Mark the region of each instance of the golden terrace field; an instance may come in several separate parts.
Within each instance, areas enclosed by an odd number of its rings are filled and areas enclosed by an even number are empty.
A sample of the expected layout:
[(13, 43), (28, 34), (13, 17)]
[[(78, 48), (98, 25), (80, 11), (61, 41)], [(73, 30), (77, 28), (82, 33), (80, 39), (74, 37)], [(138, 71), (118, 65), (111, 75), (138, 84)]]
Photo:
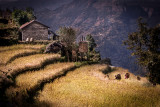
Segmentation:
[[(103, 65), (91, 65), (89, 66), (85, 66), (75, 70), (75, 71), (68, 73), (66, 76), (56, 80), (53, 82), (45, 85), (44, 89), (40, 92), (39, 96), (36, 98), (37, 102), (37, 106), (42, 106), (38, 104), (45, 104), (46, 106), (50, 106), (55, 107), (53, 106), (62, 107), (79, 106), (84, 107), (82, 106), (99, 107), (101, 106), (106, 107), (151, 107), (151, 106), (155, 107), (159, 107), (160, 105), (160, 86), (154, 87), (148, 87), (144, 84), (147, 84), (147, 81), (143, 80), (140, 81), (131, 79), (129, 80), (125, 80), (125, 79), (118, 81), (120, 80), (108, 79), (110, 78), (104, 76), (100, 71), (106, 67)], [(123, 69), (120, 68), (121, 72), (128, 72)], [(111, 74), (108, 75), (112, 75), (112, 72)], [(119, 70), (119, 68), (116, 69)]]
[(44, 64), (47, 62), (53, 61), (61, 57), (59, 56), (61, 55), (55, 54), (34, 54), (36, 55), (25, 56), (27, 57), (22, 57), (17, 59), (5, 66), (0, 67), (2, 70), (7, 72), (8, 69), (11, 69), (10, 73), (14, 75), (15, 74), (21, 71), (28, 69), (36, 68), (40, 68)]
[(12, 51), (19, 49), (40, 49), (46, 46), (42, 44), (30, 45), (32, 44), (16, 44), (18, 45), (8, 46), (0, 46), (0, 52), (11, 50), (14, 50)]
[(18, 57), (29, 55), (38, 53), (37, 52), (37, 50), (33, 49), (17, 49), (19, 50), (16, 50), (12, 51), (14, 50), (9, 50), (4, 52), (0, 52), (0, 63), (1, 65), (6, 64), (10, 62)]
[(20, 45), (16, 45), (10, 46), (0, 47), (0, 65), (4, 65), (16, 59), (17, 58), (24, 56), (26, 56), (38, 53), (38, 51), (39, 53), (41, 49), (45, 47), (45, 45), (37, 45), (25, 44), (27, 45), (23, 44), (18, 44)]
[[(4, 94), (6, 96), (4, 100), (11, 106), (15, 106), (22, 107), (20, 106), (43, 107), (71, 107), (75, 106), (82, 107), (86, 106), (93, 107), (160, 107), (160, 85), (153, 87), (148, 81), (145, 77), (141, 77), (141, 80), (137, 80), (137, 76), (131, 73), (127, 70), (122, 68), (116, 67), (109, 70), (109, 65), (99, 64), (83, 65), (87, 62), (80, 62), (76, 63), (72, 62), (64, 62), (59, 54), (44, 54), (40, 51), (46, 46), (44, 45), (38, 45), (20, 44), (16, 45), (7, 47), (0, 47), (0, 64), (0, 94)], [(7, 87), (3, 86), (3, 81), (5, 78), (8, 81), (12, 80), (11, 84)], [(121, 74), (122, 78), (121, 80), (115, 80), (115, 75)], [(130, 78), (125, 80), (124, 76), (126, 73), (130, 73)], [(104, 74), (103, 72), (108, 73)], [(3, 90), (1, 86), (4, 88)]]
[[(40, 86), (42, 82), (51, 80), (51, 79), (55, 78), (55, 76), (59, 75), (67, 70), (68, 70), (74, 67), (74, 63), (56, 63), (58, 64), (53, 64), (49, 65), (44, 69), (36, 71), (29, 71), (16, 77), (16, 87), (11, 87), (6, 90), (6, 95), (9, 96), (10, 101), (13, 98), (18, 97), (16, 94), (17, 93), (19, 93), (19, 98), (20, 96), (24, 95), (22, 96), (28, 96), (26, 92), (24, 91), (29, 90), (34, 90), (32, 91), (36, 90), (36, 88)], [(22, 102), (20, 101), (24, 99), (22, 98), (17, 102)]]

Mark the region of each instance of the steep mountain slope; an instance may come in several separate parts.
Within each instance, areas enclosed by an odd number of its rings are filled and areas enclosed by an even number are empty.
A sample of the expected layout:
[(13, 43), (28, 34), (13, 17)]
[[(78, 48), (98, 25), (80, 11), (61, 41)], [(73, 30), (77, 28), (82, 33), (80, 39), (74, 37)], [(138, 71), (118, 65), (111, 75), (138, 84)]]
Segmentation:
[(99, 49), (102, 56), (102, 58), (108, 57), (111, 58), (112, 62), (113, 65), (122, 67), (127, 68), (134, 72), (138, 70), (138, 66), (136, 66), (134, 62), (134, 58), (130, 58), (130, 52), (122, 45), (122, 41), (126, 39), (128, 34), (129, 33), (135, 31), (137, 26), (136, 21), (140, 16), (146, 18), (148, 22), (152, 25), (154, 25), (158, 23), (158, 18), (160, 18), (159, 6), (154, 4), (159, 3), (158, 0), (150, 1), (149, 0), (145, 2), (143, 1), (135, 1), (131, 0), (127, 1), (124, 0), (120, 2), (117, 0), (82, 0), (76, 1), (78, 0), (74, 0), (70, 3), (62, 6), (54, 10), (44, 10), (38, 13), (37, 14), (37, 19), (49, 25), (50, 25), (53, 30), (57, 30), (60, 26), (71, 26), (77, 29), (80, 33), (78, 37), (79, 39), (81, 35), (85, 36), (90, 33), (93, 35), (98, 45), (98, 51)]

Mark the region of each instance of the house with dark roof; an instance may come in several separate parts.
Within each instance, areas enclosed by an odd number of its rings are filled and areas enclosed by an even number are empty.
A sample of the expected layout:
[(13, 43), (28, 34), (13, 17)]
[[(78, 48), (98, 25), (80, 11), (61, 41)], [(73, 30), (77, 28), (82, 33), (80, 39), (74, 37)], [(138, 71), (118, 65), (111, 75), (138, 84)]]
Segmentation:
[(48, 35), (49, 29), (49, 27), (35, 20), (33, 20), (24, 24), (19, 28), (21, 33), (21, 34), (19, 38), (20, 40), (25, 41), (41, 40), (48, 40), (48, 37), (49, 33)]

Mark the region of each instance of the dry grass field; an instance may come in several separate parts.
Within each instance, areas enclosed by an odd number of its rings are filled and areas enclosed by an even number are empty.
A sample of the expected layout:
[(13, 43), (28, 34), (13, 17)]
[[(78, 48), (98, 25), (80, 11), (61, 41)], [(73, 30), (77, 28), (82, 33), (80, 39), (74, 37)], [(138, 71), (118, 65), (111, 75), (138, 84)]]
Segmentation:
[(42, 44), (31, 45), (33, 44), (16, 44), (18, 45), (6, 46), (0, 46), (0, 52), (11, 50), (24, 49), (40, 49), (46, 46)]
[(10, 70), (9, 72), (13, 75), (21, 71), (23, 71), (29, 69), (35, 68), (39, 68), (44, 64), (48, 62), (53, 61), (60, 58), (60, 55), (58, 54), (34, 54), (36, 55), (32, 55), (24, 57), (23, 57), (16, 59), (12, 62), (8, 64), (5, 66), (1, 66), (0, 69), (4, 71), (8, 72), (8, 70)]
[[(40, 84), (46, 81), (49, 81), (55, 78), (55, 76), (61, 75), (61, 74), (67, 70), (69, 70), (74, 67), (75, 67), (75, 64), (73, 63), (55, 63), (57, 64), (52, 64), (47, 66), (43, 69), (36, 71), (29, 71), (18, 76), (16, 78), (15, 86), (13, 86), (9, 87), (6, 91), (6, 94), (10, 101), (12, 101), (14, 98), (14, 102), (17, 96), (19, 99), (15, 101), (18, 101), (19, 103), (22, 102), (23, 99), (22, 96), (26, 98), (29, 96), (27, 92), (25, 91), (34, 91), (39, 87), (42, 85)], [(19, 95), (16, 94), (18, 93)]]
[[(109, 74), (108, 74), (110, 78), (109, 78), (100, 72), (101, 70), (105, 68), (105, 66), (103, 65), (91, 65), (89, 66), (85, 66), (75, 70), (75, 71), (68, 73), (66, 76), (56, 80), (53, 82), (45, 85), (44, 89), (41, 91), (38, 97), (36, 97), (37, 105), (40, 106), (44, 104), (43, 106), (58, 107), (65, 107), (76, 106), (81, 107), (85, 106), (94, 107), (155, 107), (159, 107), (160, 105), (160, 87), (159, 85), (155, 87), (145, 85), (145, 84), (149, 84), (147, 80), (143, 79), (139, 81), (137, 80), (133, 74), (131, 74), (131, 79), (124, 79), (123, 74), (128, 71), (124, 69), (120, 68), (116, 68), (116, 70)], [(117, 73), (121, 73), (122, 75), (122, 80), (115, 80), (112, 76)]]
[(2, 52), (0, 52), (0, 65), (4, 65), (10, 62), (19, 57), (25, 56), (38, 53), (38, 51), (34, 49), (19, 49), (15, 50), (10, 50)]
[[(93, 107), (160, 107), (160, 85), (153, 87), (144, 76), (138, 81), (136, 76), (127, 70), (119, 67), (115, 67), (110, 70), (108, 65), (96, 64), (86, 65), (90, 63), (84, 62), (71, 63), (67, 62), (60, 62), (61, 58), (60, 54), (45, 54), (39, 53), (46, 45), (38, 45), (20, 44), (7, 47), (0, 47), (0, 71), (4, 71), (0, 73), (0, 90), (5, 92), (0, 92), (0, 95), (5, 94), (6, 101), (12, 106), (19, 106), (58, 107), (76, 107), (74, 106), (82, 107), (86, 106)], [(12, 80), (12, 86), (10, 85), (1, 90), (3, 83), (6, 79)], [(121, 73), (121, 80), (116, 80), (114, 76)], [(130, 79), (125, 79), (125, 73), (130, 73)], [(1, 107), (1, 101), (4, 100), (0, 98), (0, 105)], [(9, 74), (12, 77), (7, 78)], [(7, 76), (4, 79), (3, 76)]]

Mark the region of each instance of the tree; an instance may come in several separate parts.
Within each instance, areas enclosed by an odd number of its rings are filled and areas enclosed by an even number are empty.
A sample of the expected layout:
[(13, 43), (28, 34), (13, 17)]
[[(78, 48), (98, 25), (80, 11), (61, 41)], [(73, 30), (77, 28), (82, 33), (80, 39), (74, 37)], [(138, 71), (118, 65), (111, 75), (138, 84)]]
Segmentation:
[(33, 9), (27, 8), (26, 10), (14, 9), (14, 11), (12, 13), (12, 18), (15, 23), (19, 26), (20, 26), (25, 23), (35, 19), (35, 17), (33, 13)]
[(89, 60), (95, 61), (99, 61), (101, 59), (100, 54), (100, 52), (95, 51), (96, 46), (97, 46), (94, 39), (91, 34), (89, 34), (86, 36), (86, 40), (88, 41), (88, 54)]
[(128, 49), (132, 50), (132, 55), (136, 56), (138, 63), (143, 66), (146, 67), (149, 72), (149, 81), (153, 83), (153, 84), (160, 83), (160, 25), (152, 28), (148, 27), (146, 22), (143, 21), (142, 18), (139, 18), (138, 21), (138, 31), (132, 33), (128, 35), (128, 40), (124, 41), (124, 44), (128, 46)]
[(62, 43), (64, 44), (66, 53), (67, 60), (70, 61), (72, 59), (71, 56), (72, 58), (71, 54), (72, 48), (75, 44), (76, 38), (76, 32), (73, 28), (69, 27), (60, 27), (59, 31), (57, 33), (59, 34), (60, 38), (59, 38)]
[(88, 46), (89, 50), (89, 51), (93, 51), (94, 47), (95, 49), (97, 45), (96, 44), (94, 39), (91, 34), (88, 34), (86, 37), (87, 42), (88, 40), (88, 44), (89, 48)]

